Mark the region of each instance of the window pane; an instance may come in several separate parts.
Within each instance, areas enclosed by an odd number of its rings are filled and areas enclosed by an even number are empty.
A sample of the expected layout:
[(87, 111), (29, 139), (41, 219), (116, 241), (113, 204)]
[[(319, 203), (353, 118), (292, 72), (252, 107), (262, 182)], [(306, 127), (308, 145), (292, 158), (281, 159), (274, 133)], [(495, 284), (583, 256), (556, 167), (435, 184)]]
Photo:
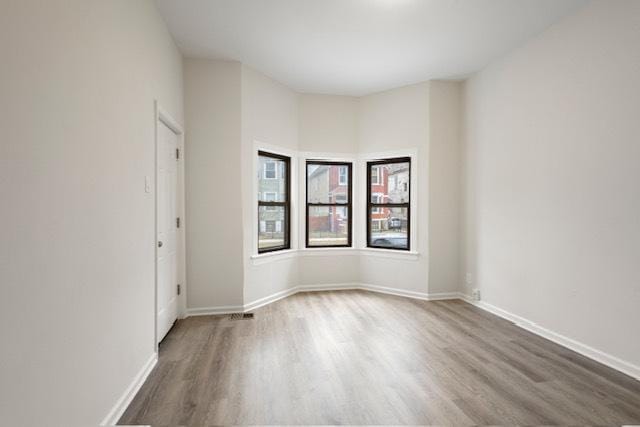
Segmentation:
[(380, 203), (408, 203), (410, 199), (409, 196), (409, 175), (410, 165), (408, 161), (401, 163), (393, 163), (371, 166), (371, 192), (372, 198), (371, 202)]
[(285, 234), (286, 227), (285, 218), (285, 208), (282, 206), (259, 206), (259, 222), (258, 245), (259, 249), (265, 249), (284, 246), (286, 237)]
[(258, 200), (263, 201), (271, 201), (284, 202), (286, 199), (286, 162), (281, 160), (264, 156), (259, 156), (258, 196)]
[(348, 208), (340, 206), (310, 206), (308, 222), (309, 230), (309, 246), (325, 246), (348, 245), (348, 230), (349, 226), (348, 219)]
[(395, 208), (379, 207), (377, 208), (371, 208), (370, 215), (370, 227), (371, 233), (369, 241), (370, 246), (400, 249), (408, 249), (408, 208)]
[(347, 203), (347, 199), (349, 183), (348, 166), (307, 164), (307, 199), (308, 203)]

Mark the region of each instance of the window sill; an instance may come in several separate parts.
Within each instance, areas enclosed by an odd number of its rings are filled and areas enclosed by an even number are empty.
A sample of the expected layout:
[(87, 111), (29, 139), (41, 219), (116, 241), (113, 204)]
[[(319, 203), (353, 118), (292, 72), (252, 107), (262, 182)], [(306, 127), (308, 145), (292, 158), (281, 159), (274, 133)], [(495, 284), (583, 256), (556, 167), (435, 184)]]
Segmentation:
[(390, 249), (370, 248), (363, 248), (359, 251), (365, 255), (387, 258), (388, 259), (418, 260), (421, 253), (414, 251), (406, 251)]
[(344, 255), (359, 255), (359, 250), (352, 247), (339, 247), (327, 248), (315, 247), (313, 248), (308, 248), (300, 249), (299, 252), (300, 256), (321, 256)]
[(282, 250), (255, 254), (250, 257), (254, 265), (263, 264), (272, 261), (291, 258), (296, 256), (298, 251), (297, 249), (286, 249)]
[(253, 265), (259, 265), (300, 256), (349, 256), (362, 255), (378, 257), (389, 259), (394, 259), (414, 261), (418, 260), (420, 256), (420, 252), (410, 251), (404, 251), (388, 249), (368, 248), (339, 247), (337, 248), (314, 248), (292, 249), (256, 254), (250, 256)]

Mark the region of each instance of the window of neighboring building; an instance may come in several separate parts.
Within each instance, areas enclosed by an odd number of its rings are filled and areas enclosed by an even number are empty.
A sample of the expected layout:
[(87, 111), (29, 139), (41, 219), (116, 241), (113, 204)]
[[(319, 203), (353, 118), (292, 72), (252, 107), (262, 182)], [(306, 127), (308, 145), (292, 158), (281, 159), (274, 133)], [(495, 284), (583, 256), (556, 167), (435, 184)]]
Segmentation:
[(352, 240), (352, 163), (324, 161), (307, 161), (306, 166), (306, 247), (350, 247)]
[[(372, 202), (376, 204), (382, 202), (383, 200), (383, 194), (378, 193), (374, 193), (371, 197), (372, 197)], [(371, 212), (377, 214), (381, 213), (381, 208), (374, 207)]]
[(348, 167), (344, 166), (340, 166), (342, 167), (339, 167), (339, 185), (347, 185), (348, 181)]
[(410, 250), (410, 179), (411, 159), (406, 157), (367, 162), (367, 247), (401, 250)]
[(271, 161), (265, 161), (264, 166), (264, 179), (276, 179), (277, 177), (277, 162)]
[(373, 166), (369, 171), (369, 172), (371, 179), (371, 183), (374, 184), (379, 184), (380, 182), (380, 178), (379, 174), (380, 172), (378, 168), (379, 167)]
[(290, 248), (290, 157), (259, 151), (258, 156), (259, 163), (258, 186), (258, 252), (262, 253)]
[[(263, 195), (263, 199), (261, 200), (269, 202), (277, 201), (278, 196), (278, 192), (264, 192)], [(266, 206), (265, 209), (271, 211), (277, 210), (277, 206)]]
[(348, 199), (347, 195), (345, 194), (336, 194), (335, 197), (335, 201), (339, 203), (346, 203)]

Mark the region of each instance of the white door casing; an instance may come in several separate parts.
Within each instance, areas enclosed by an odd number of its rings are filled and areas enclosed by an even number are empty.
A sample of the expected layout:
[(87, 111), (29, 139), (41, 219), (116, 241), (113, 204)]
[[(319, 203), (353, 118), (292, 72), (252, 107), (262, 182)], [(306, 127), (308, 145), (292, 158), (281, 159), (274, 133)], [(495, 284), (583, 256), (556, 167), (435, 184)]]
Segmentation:
[(157, 178), (156, 219), (157, 223), (156, 232), (156, 243), (157, 247), (156, 258), (157, 301), (156, 305), (157, 327), (156, 336), (157, 342), (161, 341), (170, 329), (177, 318), (178, 308), (177, 288), (178, 282), (177, 265), (178, 261), (177, 252), (178, 245), (177, 232), (177, 219), (178, 215), (177, 202), (178, 177), (177, 152), (179, 136), (163, 122), (159, 120), (157, 132)]

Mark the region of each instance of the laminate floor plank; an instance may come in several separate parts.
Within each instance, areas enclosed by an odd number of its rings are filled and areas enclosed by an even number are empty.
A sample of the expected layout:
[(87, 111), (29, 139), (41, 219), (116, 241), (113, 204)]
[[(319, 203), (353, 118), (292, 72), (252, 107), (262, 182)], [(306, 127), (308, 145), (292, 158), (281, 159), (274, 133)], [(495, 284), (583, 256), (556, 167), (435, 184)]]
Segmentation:
[(342, 424), (377, 425), (497, 425), (501, 424), (594, 425), (640, 424), (640, 382), (518, 327), (507, 321), (459, 300), (429, 302), (357, 290), (300, 293), (255, 310), (253, 319), (232, 320), (227, 316), (197, 316), (178, 321), (161, 344), (158, 363), (120, 420), (121, 424), (202, 426), (207, 425), (319, 425)]

